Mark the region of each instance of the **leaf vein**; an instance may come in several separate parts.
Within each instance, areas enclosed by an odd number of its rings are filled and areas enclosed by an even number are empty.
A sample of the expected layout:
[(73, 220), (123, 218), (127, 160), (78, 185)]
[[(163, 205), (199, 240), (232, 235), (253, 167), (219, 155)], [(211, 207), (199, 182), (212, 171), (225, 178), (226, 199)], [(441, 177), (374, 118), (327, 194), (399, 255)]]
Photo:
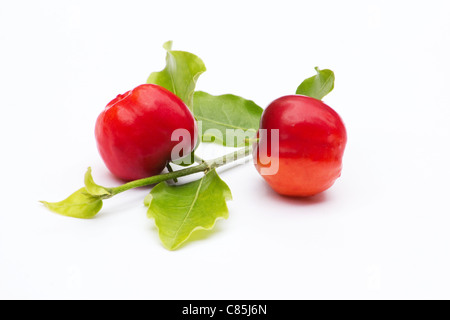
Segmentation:
[(200, 116), (196, 116), (196, 118), (201, 120), (213, 123), (227, 127), (233, 128), (236, 129), (241, 129), (245, 131), (249, 129), (248, 128), (238, 127), (240, 126), (235, 126), (230, 124), (224, 123), (217, 121), (213, 120)]
[(187, 220), (187, 219), (192, 211), (195, 204), (198, 199), (202, 184), (203, 184), (204, 178), (204, 176), (200, 181), (199, 185), (193, 200), (189, 208), (189, 209), (185, 215), (183, 220), (176, 232), (174, 237), (173, 238), (174, 242), (176, 240), (181, 229), (185, 224)]

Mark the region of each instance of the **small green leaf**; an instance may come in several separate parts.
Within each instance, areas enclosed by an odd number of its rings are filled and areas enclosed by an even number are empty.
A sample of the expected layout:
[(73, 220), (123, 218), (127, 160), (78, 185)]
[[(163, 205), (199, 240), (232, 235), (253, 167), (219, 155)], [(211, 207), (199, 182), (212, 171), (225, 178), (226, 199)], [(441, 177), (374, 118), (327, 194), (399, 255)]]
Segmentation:
[(47, 208), (56, 213), (66, 216), (84, 219), (92, 218), (101, 210), (103, 203), (101, 197), (91, 195), (87, 192), (86, 188), (81, 188), (66, 199), (60, 202), (52, 203), (41, 201)]
[(235, 95), (229, 94), (214, 96), (205, 92), (197, 91), (194, 95), (194, 107), (193, 111), (199, 125), (199, 129), (203, 142), (213, 142), (230, 147), (240, 147), (245, 145), (246, 139), (253, 138), (258, 130), (263, 109), (252, 101)]
[(91, 195), (105, 198), (109, 197), (112, 195), (112, 191), (109, 189), (96, 184), (93, 179), (91, 172), (91, 168), (88, 168), (88, 170), (85, 175), (85, 181), (84, 179), (86, 191)]
[(333, 90), (334, 86), (335, 77), (334, 72), (328, 69), (321, 70), (316, 66), (317, 75), (309, 78), (303, 81), (297, 89), (296, 94), (309, 96), (320, 100)]
[(202, 60), (197, 56), (191, 53), (182, 51), (172, 51), (172, 40), (162, 45), (167, 52), (166, 59), (166, 66), (161, 72), (152, 72), (146, 83), (160, 85), (173, 93), (183, 100), (188, 107), (192, 110), (193, 104), (193, 96), (197, 80), (202, 73), (206, 71), (206, 68)]
[(148, 216), (154, 218), (157, 227), (159, 231), (159, 236), (164, 246), (170, 250), (175, 250), (188, 239), (193, 232), (200, 229), (211, 230), (214, 226), (217, 219), (224, 218), (228, 218), (228, 209), (226, 203), (227, 200), (231, 200), (231, 192), (227, 185), (220, 178), (214, 169), (199, 180), (175, 187), (163, 182), (154, 187), (145, 200), (145, 204), (149, 207), (148, 212)]

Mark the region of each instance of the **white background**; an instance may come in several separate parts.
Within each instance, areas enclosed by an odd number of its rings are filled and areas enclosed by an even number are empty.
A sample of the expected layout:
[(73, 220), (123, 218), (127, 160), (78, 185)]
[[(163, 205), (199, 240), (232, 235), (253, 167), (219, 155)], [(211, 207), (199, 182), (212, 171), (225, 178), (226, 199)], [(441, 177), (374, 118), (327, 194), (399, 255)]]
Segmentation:
[[(406, 299), (450, 298), (450, 212), (449, 208), (450, 118), (450, 6), (448, 1), (73, 1), (32, 1), (0, 1), (1, 178), (0, 241), (0, 298), (9, 299)], [(233, 93), (253, 100), (263, 107), (282, 95), (294, 93), (301, 80), (313, 75), (315, 66), (336, 71), (336, 89), (324, 100), (344, 118), (349, 136), (342, 177), (329, 191), (308, 200), (284, 198), (271, 191), (250, 163), (222, 173), (235, 198), (229, 203), (230, 219), (218, 222), (214, 232), (199, 232), (192, 241), (173, 253), (162, 248), (153, 221), (148, 219), (142, 201), (149, 189), (130, 191), (105, 202), (103, 211), (93, 220), (80, 220), (59, 216), (46, 210), (37, 200), (60, 201), (82, 186), (85, 169), (92, 165), (94, 178), (102, 185), (116, 186), (119, 182), (110, 176), (97, 152), (93, 133), (96, 117), (112, 98), (144, 82), (150, 72), (163, 69), (165, 53), (161, 44), (173, 39), (175, 49), (193, 52), (202, 58), (209, 70), (199, 80), (197, 88), (213, 94)]]

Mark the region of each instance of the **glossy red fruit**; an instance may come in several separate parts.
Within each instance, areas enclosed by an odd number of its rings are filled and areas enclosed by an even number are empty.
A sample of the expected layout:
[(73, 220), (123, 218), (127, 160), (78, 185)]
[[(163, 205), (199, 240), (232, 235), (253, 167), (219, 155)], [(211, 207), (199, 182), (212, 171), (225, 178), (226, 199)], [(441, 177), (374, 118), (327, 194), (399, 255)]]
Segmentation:
[[(267, 129), (267, 135), (261, 134), (259, 142), (254, 149), (255, 166), (269, 185), (278, 193), (289, 196), (312, 196), (330, 188), (341, 174), (342, 164), (342, 159), (347, 140), (346, 129), (340, 116), (331, 108), (321, 101), (310, 97), (298, 95), (290, 95), (274, 100), (265, 110), (261, 120), (260, 129)], [(279, 164), (278, 171), (273, 174), (265, 174), (262, 169), (270, 167), (269, 161), (273, 160), (275, 143), (271, 141), (274, 134), (272, 129), (279, 129)]]
[(153, 84), (145, 84), (118, 96), (108, 104), (97, 120), (95, 131), (98, 149), (108, 169), (118, 178), (128, 181), (145, 178), (160, 173), (164, 168), (168, 161), (177, 159), (171, 159), (172, 149), (181, 141), (172, 141), (172, 133), (177, 129), (185, 129), (190, 135), (190, 140), (187, 144), (191, 151), (195, 146), (197, 139), (197, 125), (192, 113), (180, 98), (164, 88)]

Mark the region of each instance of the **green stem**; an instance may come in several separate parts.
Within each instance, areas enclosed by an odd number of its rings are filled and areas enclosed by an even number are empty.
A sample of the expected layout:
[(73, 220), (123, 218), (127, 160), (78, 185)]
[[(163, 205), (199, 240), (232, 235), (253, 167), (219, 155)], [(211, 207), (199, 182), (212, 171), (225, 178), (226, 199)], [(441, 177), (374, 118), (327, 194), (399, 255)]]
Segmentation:
[[(171, 174), (173, 171), (172, 167), (171, 167), (170, 163), (167, 163), (166, 167)], [(175, 178), (172, 180), (176, 183), (178, 182), (177, 178)]]
[(212, 160), (203, 161), (202, 163), (198, 165), (193, 167), (189, 167), (181, 170), (171, 172), (164, 174), (156, 175), (151, 177), (133, 181), (112, 189), (111, 188), (112, 193), (110, 197), (126, 191), (132, 189), (151, 185), (189, 175), (200, 172), (207, 172), (209, 171), (245, 157), (251, 154), (252, 149), (250, 145), (234, 152)]
[(204, 160), (200, 157), (195, 154), (194, 155), (194, 161), (200, 164), (204, 163), (206, 161)]

